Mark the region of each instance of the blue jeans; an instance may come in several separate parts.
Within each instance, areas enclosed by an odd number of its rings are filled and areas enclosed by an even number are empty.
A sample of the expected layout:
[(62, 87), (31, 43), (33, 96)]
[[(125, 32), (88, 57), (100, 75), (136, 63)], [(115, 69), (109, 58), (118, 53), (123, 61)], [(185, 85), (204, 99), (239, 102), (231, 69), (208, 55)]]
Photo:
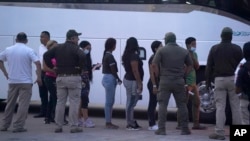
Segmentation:
[(134, 107), (136, 106), (137, 102), (139, 99), (139, 94), (137, 94), (137, 84), (135, 80), (126, 80), (124, 77), (123, 83), (126, 89), (127, 100), (126, 105), (126, 116), (127, 124), (130, 125), (135, 126), (134, 113)]
[(153, 126), (156, 125), (156, 117), (157, 119), (156, 112), (157, 102), (157, 98), (156, 94), (153, 93), (153, 85), (150, 79), (147, 84), (147, 85), (149, 92), (149, 100), (147, 112), (148, 116), (149, 126)]
[(110, 123), (111, 121), (113, 106), (113, 105), (115, 101), (115, 94), (117, 83), (117, 81), (115, 77), (111, 74), (104, 74), (102, 81), (102, 85), (104, 86), (105, 90), (106, 97), (105, 106), (104, 113), (105, 111), (105, 117), (106, 123)]

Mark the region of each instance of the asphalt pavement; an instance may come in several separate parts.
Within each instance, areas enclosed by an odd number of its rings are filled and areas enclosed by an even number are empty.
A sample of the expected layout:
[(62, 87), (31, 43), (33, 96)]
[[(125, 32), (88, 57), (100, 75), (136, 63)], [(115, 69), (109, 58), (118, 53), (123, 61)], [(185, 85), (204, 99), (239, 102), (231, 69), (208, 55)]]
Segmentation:
[[(37, 113), (30, 112), (26, 121), (25, 128), (29, 131), (21, 133), (12, 133), (12, 125), (7, 132), (0, 132), (0, 141), (213, 141), (207, 136), (214, 131), (214, 124), (202, 124), (208, 127), (206, 130), (191, 130), (192, 134), (190, 135), (180, 135), (180, 130), (176, 130), (176, 120), (168, 120), (166, 123), (166, 135), (155, 135), (153, 131), (148, 131), (148, 122), (146, 118), (138, 118), (138, 124), (143, 128), (138, 131), (130, 131), (126, 130), (126, 122), (124, 116), (115, 116), (112, 122), (120, 127), (120, 128), (116, 130), (112, 129), (105, 129), (105, 120), (103, 116), (93, 116), (92, 112), (90, 119), (96, 124), (95, 128), (83, 128), (83, 133), (70, 133), (70, 125), (64, 126), (62, 133), (53, 133), (56, 126), (54, 123), (48, 124), (44, 124), (43, 118), (32, 118)], [(229, 126), (225, 126), (226, 136), (226, 140), (229, 140)], [(2, 119), (3, 114), (3, 110), (0, 110), (0, 118)], [(1, 105), (1, 109), (3, 109), (3, 105)], [(190, 127), (192, 127), (192, 123), (190, 123)], [(95, 113), (99, 113), (96, 110)], [(116, 110), (115, 113), (113, 114), (117, 114)]]

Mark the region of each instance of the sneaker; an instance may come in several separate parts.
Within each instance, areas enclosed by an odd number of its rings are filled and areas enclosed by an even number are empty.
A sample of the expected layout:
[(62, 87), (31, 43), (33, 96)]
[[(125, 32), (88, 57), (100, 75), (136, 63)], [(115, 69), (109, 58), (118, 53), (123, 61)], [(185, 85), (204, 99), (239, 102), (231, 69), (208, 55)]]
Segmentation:
[(56, 128), (54, 132), (56, 133), (60, 133), (64, 131), (63, 130), (62, 128)]
[(188, 129), (183, 130), (181, 131), (181, 135), (190, 135), (191, 133), (192, 132)]
[(7, 131), (8, 129), (4, 127), (2, 127), (1, 129), (0, 127), (0, 131)]
[(44, 123), (46, 124), (50, 124), (50, 120), (47, 118), (45, 118)]
[(84, 127), (89, 128), (94, 128), (95, 126), (95, 125), (89, 118), (87, 119), (83, 122)]
[(106, 123), (106, 128), (109, 129), (118, 129), (120, 127), (111, 123)]
[(79, 127), (83, 127), (83, 123), (84, 123), (82, 119), (79, 119), (78, 121), (78, 125)]
[(76, 127), (77, 128), (72, 128), (70, 131), (70, 133), (76, 133), (83, 132), (82, 128)]
[(210, 139), (222, 140), (225, 140), (225, 136), (219, 135), (215, 133), (211, 134), (209, 136)]
[(21, 128), (17, 128), (12, 131), (14, 133), (23, 132), (27, 132), (27, 129)]
[(128, 130), (130, 130), (133, 131), (131, 130), (135, 131), (141, 129), (139, 127), (130, 125), (127, 125), (126, 128)]
[(154, 131), (158, 130), (158, 125), (154, 125), (147, 128), (149, 129), (147, 130)]
[(64, 125), (68, 125), (69, 122), (65, 119), (64, 120), (63, 126)]
[(51, 123), (55, 123), (55, 120), (53, 119), (50, 120)]
[(193, 126), (192, 129), (195, 130), (204, 130), (208, 128), (205, 126), (199, 125), (197, 126)]
[(158, 129), (155, 131), (156, 136), (157, 135), (166, 135), (166, 131), (161, 129), (162, 130)]
[(137, 121), (135, 121), (135, 127), (138, 127), (136, 128), (141, 129), (142, 127), (138, 125)]

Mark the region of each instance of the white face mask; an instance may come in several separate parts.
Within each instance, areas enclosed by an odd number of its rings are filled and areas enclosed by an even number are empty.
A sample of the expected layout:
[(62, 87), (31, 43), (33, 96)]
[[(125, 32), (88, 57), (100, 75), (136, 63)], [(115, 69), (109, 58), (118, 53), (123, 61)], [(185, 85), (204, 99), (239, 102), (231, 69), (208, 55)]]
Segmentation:
[(195, 52), (196, 48), (195, 47), (191, 47), (190, 50), (191, 51)]
[(88, 55), (86, 54), (89, 54), (90, 51), (88, 49), (84, 49), (83, 53), (84, 51), (84, 54)]

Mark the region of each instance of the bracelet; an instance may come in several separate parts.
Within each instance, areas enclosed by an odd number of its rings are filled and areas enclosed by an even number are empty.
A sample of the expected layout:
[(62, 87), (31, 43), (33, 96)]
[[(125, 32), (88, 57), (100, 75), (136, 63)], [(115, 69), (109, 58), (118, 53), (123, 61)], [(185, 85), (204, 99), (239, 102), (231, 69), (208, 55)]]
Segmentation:
[(157, 85), (153, 85), (153, 87), (157, 87)]

